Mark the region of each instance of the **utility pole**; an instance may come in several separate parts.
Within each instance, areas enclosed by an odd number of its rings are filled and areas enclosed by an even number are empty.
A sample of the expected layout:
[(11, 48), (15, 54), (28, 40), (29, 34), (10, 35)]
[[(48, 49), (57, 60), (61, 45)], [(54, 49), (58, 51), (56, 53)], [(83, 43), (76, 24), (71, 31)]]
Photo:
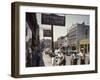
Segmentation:
[(53, 25), (51, 25), (51, 29), (52, 35), (51, 34), (52, 42), (52, 52), (54, 52), (54, 45), (53, 40), (54, 42), (53, 37)]

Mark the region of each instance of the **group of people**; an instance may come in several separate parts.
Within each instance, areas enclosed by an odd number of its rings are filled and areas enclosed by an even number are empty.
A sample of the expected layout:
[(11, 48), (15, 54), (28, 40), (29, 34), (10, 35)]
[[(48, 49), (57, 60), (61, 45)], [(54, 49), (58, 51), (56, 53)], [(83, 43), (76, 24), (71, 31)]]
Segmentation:
[(74, 51), (76, 52), (72, 52), (74, 53), (70, 56), (72, 56), (71, 63), (73, 65), (81, 64), (85, 64), (85, 56), (83, 52), (82, 51), (78, 52)]
[(64, 48), (59, 48), (60, 49), (56, 49), (54, 52), (54, 56), (52, 58), (52, 64), (53, 66), (57, 66), (66, 65), (66, 60), (65, 53), (63, 49)]
[[(71, 56), (70, 63), (71, 65), (75, 65), (88, 64), (89, 64), (89, 55), (88, 58), (87, 63), (86, 62), (86, 53), (85, 55), (81, 49), (80, 52), (76, 52), (76, 50), (72, 52), (74, 53), (69, 56), (70, 58)], [(55, 54), (52, 58), (52, 65), (56, 66), (60, 65), (58, 66), (65, 65), (66, 65), (66, 61), (67, 63), (66, 58), (66, 54), (63, 49), (64, 48), (60, 48), (54, 51), (54, 53)]]
[[(80, 52), (74, 51), (73, 52), (69, 57), (71, 58), (69, 59), (67, 59), (66, 54), (66, 53), (63, 47), (59, 47), (61, 48), (55, 50), (54, 52), (49, 52), (53, 54), (51, 55), (52, 54), (48, 54), (52, 56), (50, 56), (52, 61), (51, 61), (53, 66), (61, 66), (66, 65), (67, 60), (70, 60), (70, 64), (68, 65), (77, 65), (80, 64), (78, 65), (82, 64), (86, 64), (85, 60), (86, 62), (86, 56), (83, 52), (83, 51), (80, 50)], [(44, 62), (42, 56), (42, 51), (41, 51), (37, 48), (35, 48), (34, 53), (30, 47), (28, 48), (26, 54), (27, 52), (26, 57), (26, 65), (27, 67), (38, 66), (44, 66)], [(87, 64), (89, 64), (89, 55), (87, 59)]]

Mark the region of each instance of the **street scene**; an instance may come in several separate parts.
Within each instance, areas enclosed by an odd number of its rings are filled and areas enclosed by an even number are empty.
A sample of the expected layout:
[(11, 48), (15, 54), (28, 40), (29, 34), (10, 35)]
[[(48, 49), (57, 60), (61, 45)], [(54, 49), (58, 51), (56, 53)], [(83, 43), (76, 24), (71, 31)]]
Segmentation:
[(32, 13), (26, 12), (26, 27), (25, 34), (26, 52), (26, 63), (26, 67), (33, 67), (50, 66), (57, 66), (78, 65), (89, 65), (90, 63), (90, 44), (89, 37), (90, 17), (89, 15), (70, 14), (63, 14), (39, 13)]

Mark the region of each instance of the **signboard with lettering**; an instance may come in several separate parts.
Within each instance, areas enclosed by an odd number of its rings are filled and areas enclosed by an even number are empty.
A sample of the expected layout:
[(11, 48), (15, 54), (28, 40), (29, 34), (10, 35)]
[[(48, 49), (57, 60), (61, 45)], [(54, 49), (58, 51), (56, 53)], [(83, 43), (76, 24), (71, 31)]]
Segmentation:
[(52, 35), (52, 34), (51, 30), (43, 30), (43, 36), (46, 37), (51, 37)]
[(53, 25), (61, 26), (65, 26), (65, 16), (61, 16), (54, 14), (41, 14), (41, 20), (42, 18), (41, 22), (42, 24)]

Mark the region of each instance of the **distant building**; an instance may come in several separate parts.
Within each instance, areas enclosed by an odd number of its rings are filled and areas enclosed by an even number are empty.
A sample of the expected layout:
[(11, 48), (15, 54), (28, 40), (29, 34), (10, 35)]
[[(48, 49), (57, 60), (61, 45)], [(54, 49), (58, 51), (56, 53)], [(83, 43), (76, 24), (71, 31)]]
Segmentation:
[(63, 36), (62, 36), (57, 39), (58, 44), (58, 48), (62, 46), (63, 46), (67, 47), (68, 43), (67, 45), (67, 35)]
[(68, 33), (67, 36), (68, 34), (67, 40), (68, 38), (68, 45), (72, 47), (77, 49), (78, 47), (79, 49), (80, 44), (79, 44), (81, 40), (86, 39), (90, 40), (89, 39), (89, 25), (84, 24), (86, 23), (78, 24), (78, 23), (73, 25), (68, 29)]
[(54, 49), (58, 49), (58, 42), (56, 40), (54, 43)]

